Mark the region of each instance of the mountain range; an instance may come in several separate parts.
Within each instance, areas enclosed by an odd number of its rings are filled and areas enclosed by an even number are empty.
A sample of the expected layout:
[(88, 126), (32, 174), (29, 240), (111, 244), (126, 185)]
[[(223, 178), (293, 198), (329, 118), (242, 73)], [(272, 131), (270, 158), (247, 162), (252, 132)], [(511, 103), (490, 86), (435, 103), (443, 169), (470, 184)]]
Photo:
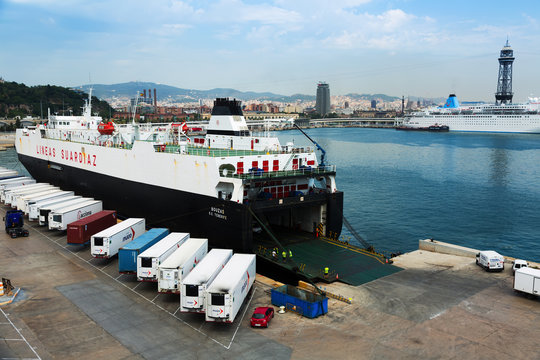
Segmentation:
[[(103, 84), (89, 84), (73, 87), (77, 89), (83, 88), (84, 89), (93, 88), (93, 94), (101, 99), (108, 100), (117, 97), (133, 97), (147, 89), (147, 93), (151, 89), (153, 97), (153, 89), (156, 89), (157, 96), (158, 100), (169, 99), (175, 102), (195, 102), (201, 99), (213, 99), (219, 97), (229, 97), (247, 101), (251, 100), (268, 101), (291, 103), (315, 100), (315, 95), (295, 94), (289, 96), (271, 93), (272, 92), (253, 92), (249, 91), (245, 92), (228, 88), (218, 88), (206, 90), (185, 89), (167, 85), (150, 82), (145, 82), (133, 81), (131, 82), (107, 85)], [(399, 99), (399, 97), (384, 95), (386, 94), (349, 94), (345, 95), (354, 99), (373, 100), (393, 101)]]

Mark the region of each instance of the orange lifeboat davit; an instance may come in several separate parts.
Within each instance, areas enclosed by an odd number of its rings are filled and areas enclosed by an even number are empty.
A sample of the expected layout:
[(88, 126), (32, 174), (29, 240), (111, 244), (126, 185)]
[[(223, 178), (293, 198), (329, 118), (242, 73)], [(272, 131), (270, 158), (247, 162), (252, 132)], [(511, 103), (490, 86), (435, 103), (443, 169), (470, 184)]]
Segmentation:
[(112, 132), (113, 134), (115, 128), (113, 122), (103, 123), (102, 121), (98, 126), (98, 132), (102, 135), (112, 135)]

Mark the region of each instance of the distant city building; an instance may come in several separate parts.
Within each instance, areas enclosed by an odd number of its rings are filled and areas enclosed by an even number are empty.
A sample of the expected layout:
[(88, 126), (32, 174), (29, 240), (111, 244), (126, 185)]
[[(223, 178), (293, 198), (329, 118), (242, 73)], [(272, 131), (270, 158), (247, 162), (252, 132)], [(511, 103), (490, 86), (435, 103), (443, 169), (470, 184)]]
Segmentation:
[(350, 106), (348, 101), (345, 101), (344, 104), (344, 108), (346, 109), (350, 108), (348, 107)]
[(377, 100), (371, 100), (371, 107), (372, 109), (376, 109), (377, 107)]
[(319, 82), (317, 87), (316, 100), (316, 107), (315, 105), (316, 112), (323, 116), (327, 115), (330, 111), (330, 94), (329, 85), (323, 82)]

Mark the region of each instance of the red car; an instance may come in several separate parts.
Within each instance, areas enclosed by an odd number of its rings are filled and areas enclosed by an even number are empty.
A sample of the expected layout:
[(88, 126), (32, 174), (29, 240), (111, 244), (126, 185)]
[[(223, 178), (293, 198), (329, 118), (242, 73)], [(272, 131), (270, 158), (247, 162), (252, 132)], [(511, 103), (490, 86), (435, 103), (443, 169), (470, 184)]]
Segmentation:
[(253, 327), (268, 327), (268, 325), (270, 321), (274, 316), (274, 311), (273, 307), (257, 307), (254, 311), (254, 312), (250, 320), (252, 328)]

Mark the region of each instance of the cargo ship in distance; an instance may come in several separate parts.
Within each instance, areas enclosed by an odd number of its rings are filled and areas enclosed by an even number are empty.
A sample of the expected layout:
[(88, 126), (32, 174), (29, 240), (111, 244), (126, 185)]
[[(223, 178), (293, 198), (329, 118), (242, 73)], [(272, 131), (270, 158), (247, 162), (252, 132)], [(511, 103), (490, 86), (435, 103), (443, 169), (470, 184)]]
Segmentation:
[(282, 145), (277, 137), (255, 136), (249, 130), (242, 112), (240, 101), (222, 98), (216, 98), (206, 135), (190, 136), (186, 124), (123, 124), (103, 123), (101, 117), (91, 116), (91, 91), (81, 116), (49, 116), (47, 124), (16, 130), (16, 150), (20, 161), (36, 180), (53, 184), (81, 195), (102, 199), (105, 209), (117, 209), (119, 216), (146, 218), (148, 227), (166, 227), (173, 231), (190, 232), (191, 236), (208, 238), (210, 246), (227, 248), (242, 252), (255, 252), (254, 239), (263, 227), (290, 237), (317, 234), (334, 237), (340, 236), (343, 220), (343, 193), (336, 186), (336, 167), (318, 161), (314, 147), (297, 147), (290, 143)]

